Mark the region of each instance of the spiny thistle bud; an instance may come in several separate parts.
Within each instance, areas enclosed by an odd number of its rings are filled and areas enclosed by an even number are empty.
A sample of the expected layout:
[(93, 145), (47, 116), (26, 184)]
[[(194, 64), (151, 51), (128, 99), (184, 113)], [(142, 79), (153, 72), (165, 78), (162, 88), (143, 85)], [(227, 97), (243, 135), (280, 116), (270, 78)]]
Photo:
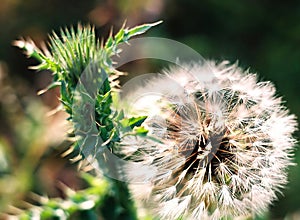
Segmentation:
[(141, 171), (128, 167), (124, 168), (133, 196), (142, 201), (145, 206), (162, 219), (219, 219), (223, 217), (232, 217), (252, 215), (265, 211), (269, 204), (276, 199), (276, 194), (287, 182), (287, 175), (286, 168), (292, 164), (291, 159), (293, 148), (295, 141), (291, 134), (296, 130), (296, 120), (294, 115), (290, 115), (287, 109), (283, 107), (281, 98), (275, 96), (275, 87), (269, 82), (257, 82), (256, 75), (245, 72), (235, 65), (228, 65), (228, 61), (219, 64), (211, 61), (203, 64), (194, 64), (171, 68), (162, 75), (148, 81), (138, 90), (126, 97), (131, 101), (131, 108), (138, 112), (149, 116), (143, 125), (149, 130), (149, 136), (155, 136), (159, 141), (130, 136), (124, 137), (121, 142), (123, 153), (133, 161), (140, 163)]

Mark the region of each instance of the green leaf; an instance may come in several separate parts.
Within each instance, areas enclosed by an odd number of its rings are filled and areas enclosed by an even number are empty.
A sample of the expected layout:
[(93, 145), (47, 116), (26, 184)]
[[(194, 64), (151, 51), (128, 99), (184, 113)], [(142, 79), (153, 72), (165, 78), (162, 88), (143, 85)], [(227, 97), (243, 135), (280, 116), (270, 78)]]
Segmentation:
[(118, 53), (117, 48), (118, 44), (125, 42), (127, 42), (131, 37), (139, 35), (144, 33), (150, 29), (150, 28), (159, 24), (163, 22), (162, 21), (158, 21), (158, 22), (147, 24), (142, 25), (129, 29), (122, 27), (114, 37), (112, 36), (110, 36), (107, 40), (104, 48), (109, 56), (111, 56)]
[(97, 96), (97, 102), (98, 104), (102, 103), (106, 103), (106, 102), (111, 100), (108, 99), (112, 99), (111, 98), (110, 94), (111, 96), (111, 91), (108, 92), (103, 95), (99, 94)]
[(142, 126), (138, 127), (135, 127), (134, 132), (136, 132), (137, 135), (142, 136), (146, 136), (149, 131), (145, 128)]
[(140, 126), (141, 126), (141, 125), (145, 120), (148, 117), (146, 116), (141, 116), (137, 117), (125, 118), (121, 121), (121, 124), (125, 127), (130, 127), (132, 129), (135, 127)]
[(161, 23), (162, 23), (162, 21), (158, 21), (158, 22), (147, 24), (140, 25), (128, 30), (127, 33), (127, 37), (130, 38), (134, 36), (142, 34), (149, 30), (151, 28)]
[(121, 112), (115, 112), (118, 114), (115, 116), (115, 120), (117, 121), (121, 121), (120, 120), (124, 119), (124, 110), (119, 111)]
[(53, 82), (44, 89), (39, 91), (38, 94), (39, 95), (43, 94), (49, 90), (55, 88), (59, 86), (61, 86), (61, 82), (55, 81)]
[(125, 31), (122, 27), (116, 35), (115, 38), (116, 43), (118, 44), (118, 43), (123, 41), (124, 37)]

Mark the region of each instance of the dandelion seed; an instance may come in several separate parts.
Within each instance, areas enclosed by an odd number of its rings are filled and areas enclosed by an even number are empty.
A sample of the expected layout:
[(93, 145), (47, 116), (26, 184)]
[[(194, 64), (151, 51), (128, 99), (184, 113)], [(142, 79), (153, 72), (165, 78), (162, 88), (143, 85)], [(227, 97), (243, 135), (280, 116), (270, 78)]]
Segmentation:
[[(276, 197), (276, 192), (280, 190), (287, 182), (286, 168), (291, 164), (291, 158), (295, 141), (291, 134), (296, 130), (296, 119), (282, 105), (281, 99), (275, 96), (275, 87), (269, 82), (257, 82), (256, 75), (244, 72), (236, 65), (230, 65), (226, 62), (219, 64), (210, 62), (203, 64), (194, 64), (171, 68), (163, 75), (151, 80), (142, 88), (127, 97), (128, 100), (134, 100), (149, 91), (156, 91), (159, 98), (143, 97), (143, 101), (131, 107), (149, 116), (144, 124), (149, 130), (149, 134), (160, 138), (161, 143), (140, 138), (136, 138), (126, 142), (126, 138), (121, 142), (126, 152), (133, 152), (138, 149), (138, 154), (132, 153), (132, 160), (155, 168), (151, 176), (147, 175), (147, 190), (136, 186), (135, 182), (129, 183), (133, 196), (138, 199), (143, 198), (145, 206), (162, 219), (174, 219), (182, 217), (186, 219), (218, 219), (224, 217), (234, 217), (263, 212)], [(127, 173), (129, 179), (141, 178), (141, 173), (132, 171)], [(159, 112), (159, 120), (153, 116)]]

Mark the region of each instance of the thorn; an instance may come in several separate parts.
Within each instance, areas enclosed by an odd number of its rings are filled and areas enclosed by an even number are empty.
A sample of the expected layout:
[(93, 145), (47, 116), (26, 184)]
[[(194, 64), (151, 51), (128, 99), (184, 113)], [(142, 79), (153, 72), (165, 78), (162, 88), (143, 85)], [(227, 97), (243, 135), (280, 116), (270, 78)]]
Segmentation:
[(31, 204), (31, 203), (26, 201), (22, 201), (23, 207), (26, 209), (30, 209), (36, 207), (35, 205)]
[(13, 213), (17, 215), (22, 213), (25, 212), (21, 209), (17, 207), (12, 205), (8, 205), (8, 207), (7, 211)]
[(159, 21), (152, 23), (147, 23), (142, 25), (142, 26), (146, 25), (151, 26), (151, 27), (156, 26), (162, 23), (163, 21), (164, 20), (159, 20)]
[(109, 37), (113, 37), (113, 27), (111, 27), (109, 35)]
[[(49, 90), (47, 89), (41, 89), (43, 90), (39, 90), (37, 93), (38, 97), (39, 96), (47, 92)], [(30, 67), (29, 67), (30, 69), (32, 68)]]
[(70, 195), (74, 195), (76, 192), (68, 186), (62, 182), (60, 181), (58, 181), (57, 186), (58, 188), (62, 190), (65, 194), (69, 196)]
[(70, 147), (66, 150), (66, 151), (61, 154), (61, 157), (65, 157), (72, 153), (72, 151), (73, 153), (75, 148), (76, 147), (72, 146)]
[(35, 201), (40, 202), (38, 203), (44, 204), (48, 202), (49, 200), (50, 199), (46, 196), (42, 196), (33, 192), (30, 192), (29, 195), (29, 197)]
[(94, 168), (92, 165), (88, 164), (82, 164), (82, 166), (80, 170), (84, 172), (89, 172), (93, 170)]
[(63, 110), (63, 106), (61, 104), (59, 105), (55, 108), (54, 109), (49, 111), (49, 112), (46, 113), (46, 117), (49, 117), (54, 115), (62, 110)]
[(125, 27), (127, 23), (127, 19), (125, 19), (122, 25), (121, 29), (125, 29)]
[(78, 155), (75, 157), (69, 160), (73, 163), (80, 161), (82, 159), (82, 155), (78, 154), (80, 155)]
[(78, 22), (77, 28), (79, 29), (77, 30), (82, 30), (83, 28), (82, 24), (80, 23), (82, 22)]
[(105, 47), (104, 46), (104, 40), (105, 39), (101, 38), (100, 45), (101, 48)]

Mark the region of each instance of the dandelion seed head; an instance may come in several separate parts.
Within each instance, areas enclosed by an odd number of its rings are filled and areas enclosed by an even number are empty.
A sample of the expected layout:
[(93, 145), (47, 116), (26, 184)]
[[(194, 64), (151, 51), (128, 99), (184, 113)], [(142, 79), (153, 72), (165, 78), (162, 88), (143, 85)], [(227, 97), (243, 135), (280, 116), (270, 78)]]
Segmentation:
[[(149, 136), (159, 137), (161, 143), (139, 137), (121, 140), (125, 154), (129, 153), (132, 160), (141, 163), (142, 172), (132, 171), (125, 172), (129, 179), (141, 179), (145, 176), (148, 182), (144, 187), (137, 187), (135, 183), (129, 183), (132, 194), (156, 215), (162, 219), (174, 219), (182, 217), (186, 219), (217, 219), (230, 216), (234, 217), (263, 212), (276, 198), (276, 194), (287, 182), (286, 168), (292, 164), (291, 160), (295, 140), (292, 136), (297, 126), (295, 116), (290, 114), (287, 109), (283, 107), (281, 98), (276, 97), (275, 87), (269, 82), (257, 82), (257, 76), (241, 69), (235, 64), (230, 66), (228, 62), (218, 63), (211, 61), (203, 64), (191, 64), (171, 68), (128, 96), (126, 100), (134, 100), (149, 91), (156, 91), (159, 96), (144, 96), (142, 102), (132, 103), (131, 108), (150, 116), (143, 124), (149, 129)], [(147, 166), (152, 166), (151, 175), (142, 175)]]

